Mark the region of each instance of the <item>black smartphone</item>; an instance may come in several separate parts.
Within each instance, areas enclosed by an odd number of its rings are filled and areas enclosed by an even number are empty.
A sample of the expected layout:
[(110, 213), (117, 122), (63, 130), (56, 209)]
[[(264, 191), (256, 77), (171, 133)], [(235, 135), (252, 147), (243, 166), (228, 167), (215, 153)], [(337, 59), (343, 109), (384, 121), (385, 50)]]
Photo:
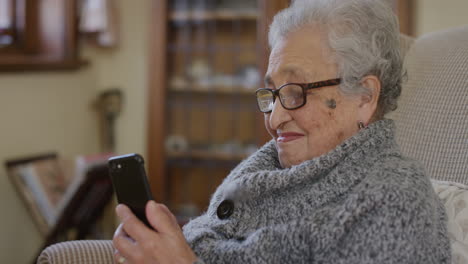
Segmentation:
[(148, 201), (153, 199), (148, 182), (145, 170), (143, 156), (133, 153), (130, 154), (112, 157), (108, 160), (108, 164), (109, 172), (118, 202), (127, 205), (137, 217), (149, 227), (152, 228), (146, 217), (145, 211), (145, 207)]

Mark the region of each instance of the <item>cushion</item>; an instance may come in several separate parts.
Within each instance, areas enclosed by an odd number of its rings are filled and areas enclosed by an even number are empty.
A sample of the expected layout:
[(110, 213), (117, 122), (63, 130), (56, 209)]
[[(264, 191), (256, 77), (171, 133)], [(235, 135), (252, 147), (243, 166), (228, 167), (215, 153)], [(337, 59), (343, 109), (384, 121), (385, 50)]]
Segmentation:
[(403, 153), (423, 163), (429, 176), (434, 179), (460, 183), (468, 185), (468, 49), (468, 26), (466, 26), (424, 35), (417, 39), (406, 53), (404, 65), (407, 71), (407, 82), (403, 83), (402, 94), (398, 102), (398, 109), (390, 117), (395, 120), (397, 127), (397, 140)]
[(79, 264), (83, 263), (92, 264), (104, 264), (108, 263), (110, 264), (114, 263), (113, 258), (113, 253), (114, 251), (111, 240), (82, 240), (78, 241), (73, 241), (58, 243), (47, 247), (40, 255), (37, 261), (38, 264)]
[(468, 186), (462, 184), (443, 181), (431, 180), (435, 191), (442, 201), (445, 206), (448, 218), (448, 229), (452, 250), (452, 263), (457, 264), (468, 263)]

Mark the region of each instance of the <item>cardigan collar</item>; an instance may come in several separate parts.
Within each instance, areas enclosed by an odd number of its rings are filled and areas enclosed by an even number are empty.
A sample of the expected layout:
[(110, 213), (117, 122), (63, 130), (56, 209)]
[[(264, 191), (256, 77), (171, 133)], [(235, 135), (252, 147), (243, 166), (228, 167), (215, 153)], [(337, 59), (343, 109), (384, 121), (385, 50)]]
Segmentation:
[(339, 193), (353, 186), (363, 178), (366, 174), (368, 167), (372, 166), (374, 160), (381, 154), (399, 155), (399, 151), (394, 139), (395, 124), (391, 119), (384, 119), (371, 124), (343, 142), (330, 152), (292, 167), (284, 169), (280, 167), (274, 141), (269, 142), (233, 170), (223, 183), (222, 193), (215, 194), (215, 198), (226, 199), (237, 199), (252, 198), (299, 185), (313, 183), (318, 195), (333, 192)]

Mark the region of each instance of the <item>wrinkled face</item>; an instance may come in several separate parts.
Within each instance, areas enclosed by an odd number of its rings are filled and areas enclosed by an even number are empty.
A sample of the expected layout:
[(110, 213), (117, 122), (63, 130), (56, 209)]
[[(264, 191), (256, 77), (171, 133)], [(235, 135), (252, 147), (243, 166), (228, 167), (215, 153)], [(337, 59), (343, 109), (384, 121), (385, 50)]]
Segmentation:
[[(356, 133), (358, 129), (357, 125), (358, 119), (357, 114), (359, 102), (356, 98), (342, 95), (337, 86), (328, 86), (307, 91), (307, 102), (303, 107), (293, 110), (285, 110), (277, 97), (272, 112), (265, 114), (265, 127), (276, 142), (280, 163), (284, 169), (322, 155), (330, 151), (346, 139)], [(266, 87), (276, 89), (286, 83), (308, 83), (337, 78), (337, 66), (329, 60), (331, 52), (323, 38), (323, 33), (316, 27), (308, 26), (291, 33), (279, 43), (275, 44), (270, 55), (268, 70), (265, 79)]]

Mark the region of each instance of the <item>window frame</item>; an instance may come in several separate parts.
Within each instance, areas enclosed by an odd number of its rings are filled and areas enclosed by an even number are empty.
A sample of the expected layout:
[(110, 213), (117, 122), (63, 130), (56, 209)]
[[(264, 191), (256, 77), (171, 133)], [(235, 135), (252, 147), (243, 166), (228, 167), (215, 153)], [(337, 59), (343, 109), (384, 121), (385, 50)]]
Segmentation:
[(78, 24), (77, 7), (77, 0), (64, 0), (60, 1), (48, 0), (14, 0), (14, 11), (13, 28), (14, 40), (12, 44), (0, 49), (0, 72), (19, 71), (37, 71), (60, 70), (68, 70), (77, 69), (86, 64), (84, 61), (80, 60), (77, 47)]

